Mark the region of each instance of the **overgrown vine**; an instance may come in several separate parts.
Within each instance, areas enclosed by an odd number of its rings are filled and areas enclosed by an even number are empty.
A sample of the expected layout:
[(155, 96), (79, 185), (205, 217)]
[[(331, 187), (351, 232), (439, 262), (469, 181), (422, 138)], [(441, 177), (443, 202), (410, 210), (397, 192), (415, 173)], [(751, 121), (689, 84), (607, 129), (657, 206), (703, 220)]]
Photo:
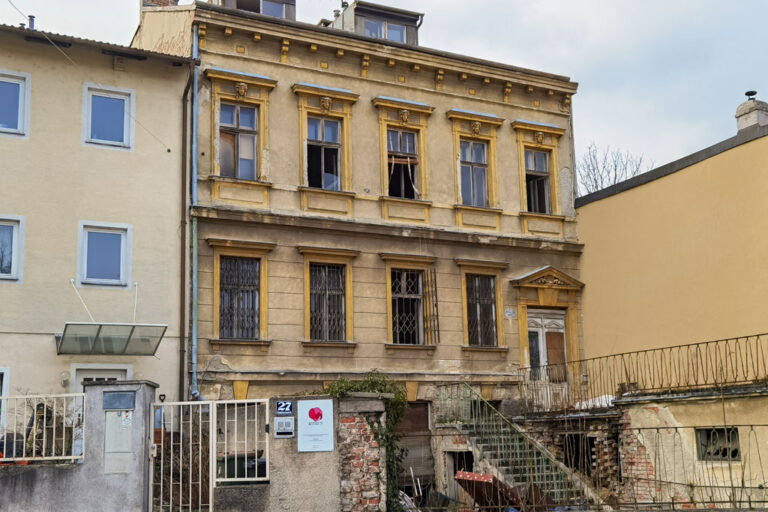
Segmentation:
[(407, 451), (399, 446), (401, 436), (395, 429), (405, 413), (407, 405), (407, 396), (405, 388), (378, 371), (374, 370), (367, 373), (362, 380), (354, 381), (343, 379), (331, 382), (323, 391), (318, 392), (339, 399), (352, 392), (362, 392), (377, 393), (385, 405), (386, 418), (385, 422), (367, 420), (375, 439), (386, 452), (386, 503), (388, 512), (405, 512), (399, 501), (399, 490), (397, 486), (397, 476), (401, 474)]

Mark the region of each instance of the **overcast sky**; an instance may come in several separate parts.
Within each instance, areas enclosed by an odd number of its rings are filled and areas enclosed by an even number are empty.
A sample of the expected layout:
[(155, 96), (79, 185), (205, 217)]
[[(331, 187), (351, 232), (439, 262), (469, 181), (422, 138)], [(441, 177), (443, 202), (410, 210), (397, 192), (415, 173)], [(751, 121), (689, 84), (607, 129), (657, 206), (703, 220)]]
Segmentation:
[[(743, 92), (756, 88), (759, 98), (768, 99), (768, 64), (766, 60), (768, 5), (767, 0), (530, 0), (378, 0), (384, 4), (427, 13), (419, 34), (421, 45), (569, 76), (580, 85), (573, 102), (577, 155), (591, 142), (643, 155), (659, 166), (736, 134), (735, 109), (745, 99)], [(138, 23), (140, 0), (12, 0), (23, 13), (36, 15), (39, 29), (128, 45)], [(323, 17), (330, 18), (341, 0), (297, 0), (298, 20), (314, 23)], [(25, 21), (7, 0), (0, 0), (0, 22), (14, 25)]]

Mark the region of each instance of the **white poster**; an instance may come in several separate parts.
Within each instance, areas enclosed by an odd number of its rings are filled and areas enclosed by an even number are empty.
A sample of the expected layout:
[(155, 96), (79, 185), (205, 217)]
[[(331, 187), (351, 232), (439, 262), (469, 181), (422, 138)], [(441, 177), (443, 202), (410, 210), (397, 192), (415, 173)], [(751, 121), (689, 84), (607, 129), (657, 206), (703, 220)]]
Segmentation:
[(327, 399), (323, 400), (298, 400), (297, 422), (298, 452), (310, 452), (333, 451), (334, 447), (334, 427), (333, 400)]

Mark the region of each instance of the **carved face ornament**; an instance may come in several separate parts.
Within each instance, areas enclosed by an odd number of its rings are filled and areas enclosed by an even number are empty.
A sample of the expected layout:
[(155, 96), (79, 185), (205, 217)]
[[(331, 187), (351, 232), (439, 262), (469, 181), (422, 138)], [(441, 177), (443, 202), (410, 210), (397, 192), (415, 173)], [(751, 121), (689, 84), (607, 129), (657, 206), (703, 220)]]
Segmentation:
[(246, 94), (248, 89), (248, 85), (247, 84), (242, 82), (239, 82), (234, 85), (234, 89), (237, 96), (243, 98)]
[(326, 112), (330, 110), (332, 102), (331, 98), (327, 96), (320, 98), (320, 106), (323, 111)]
[(400, 111), (399, 109), (399, 116), (403, 124), (407, 123), (409, 118), (409, 110), (405, 109), (401, 109)]
[(471, 128), (472, 132), (474, 135), (478, 135), (480, 131), (481, 127), (481, 123), (479, 121), (475, 121), (471, 123)]

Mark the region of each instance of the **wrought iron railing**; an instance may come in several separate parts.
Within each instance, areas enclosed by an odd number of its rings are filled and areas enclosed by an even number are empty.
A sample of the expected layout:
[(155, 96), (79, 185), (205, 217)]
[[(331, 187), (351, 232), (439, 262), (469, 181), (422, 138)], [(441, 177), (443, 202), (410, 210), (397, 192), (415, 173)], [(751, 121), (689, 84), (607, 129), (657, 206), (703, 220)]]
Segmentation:
[(573, 506), (586, 507), (599, 501), (576, 475), (571, 472), (541, 445), (528, 436), (521, 428), (508, 420), (469, 385), (463, 384), (440, 386), (436, 419), (438, 424), (454, 424), (468, 439), (479, 457), (485, 461), (484, 472), (491, 473), (516, 493), (519, 503), (513, 503), (519, 508), (530, 510), (559, 506)]
[(623, 396), (645, 393), (669, 393), (686, 390), (713, 389), (766, 382), (768, 378), (768, 333), (749, 336), (632, 352), (574, 361), (562, 364), (522, 369), (521, 392), (524, 412), (530, 413), (604, 408), (612, 406), (614, 400)]
[(75, 462), (84, 458), (84, 436), (85, 394), (34, 395), (0, 397), (0, 464), (25, 464), (37, 462)]

